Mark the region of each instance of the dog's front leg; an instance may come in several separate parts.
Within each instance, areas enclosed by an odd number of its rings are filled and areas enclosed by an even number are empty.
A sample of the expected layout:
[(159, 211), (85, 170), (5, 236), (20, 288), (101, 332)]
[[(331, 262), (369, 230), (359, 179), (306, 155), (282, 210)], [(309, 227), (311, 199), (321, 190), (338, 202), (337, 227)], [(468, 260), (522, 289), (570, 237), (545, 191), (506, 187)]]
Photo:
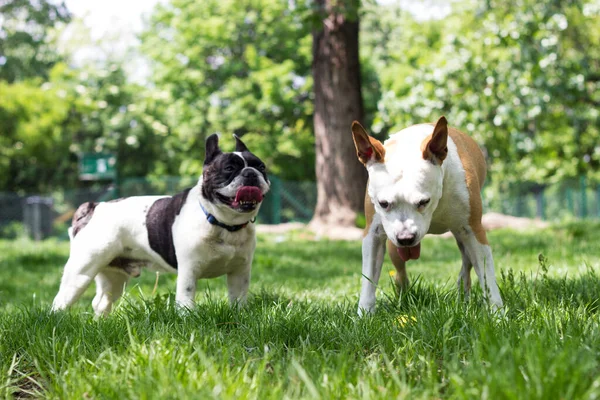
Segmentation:
[(245, 306), (247, 299), (247, 295), (250, 281), (251, 271), (251, 264), (238, 271), (228, 274), (227, 277), (228, 294), (229, 300), (232, 306)]
[(197, 280), (195, 273), (192, 267), (184, 264), (178, 268), (178, 272), (176, 290), (176, 305), (182, 309), (192, 309), (195, 304), (195, 299)]
[[(494, 262), (492, 255), (491, 248), (487, 242), (485, 231), (480, 227), (473, 228), (467, 226), (452, 232), (459, 243), (464, 246), (463, 261), (463, 269), (461, 272), (461, 278), (468, 273), (469, 266), (468, 260), (473, 265), (479, 280), (480, 285), (484, 293), (485, 298), (491, 303), (493, 308), (497, 309), (502, 307), (503, 303), (497, 283), (495, 275)], [(465, 252), (468, 259), (465, 266)], [(475, 236), (475, 231), (479, 232), (479, 236)]]
[(359, 301), (358, 312), (359, 316), (374, 312), (376, 300), (376, 290), (380, 275), (385, 253), (385, 249), (386, 237), (383, 228), (376, 217), (372, 224), (362, 242), (362, 268), (361, 291)]

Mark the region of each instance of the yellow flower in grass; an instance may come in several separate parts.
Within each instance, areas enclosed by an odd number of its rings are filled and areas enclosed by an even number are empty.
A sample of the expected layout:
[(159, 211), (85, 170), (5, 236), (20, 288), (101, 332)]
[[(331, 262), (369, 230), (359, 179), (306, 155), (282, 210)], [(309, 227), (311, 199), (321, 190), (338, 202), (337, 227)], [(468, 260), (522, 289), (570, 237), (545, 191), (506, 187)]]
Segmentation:
[(410, 323), (416, 322), (417, 321), (416, 317), (407, 315), (399, 315), (396, 319), (396, 321), (400, 327), (403, 327)]
[(389, 272), (389, 276), (393, 278), (393, 276), (394, 278), (396, 274), (396, 270), (390, 270)]

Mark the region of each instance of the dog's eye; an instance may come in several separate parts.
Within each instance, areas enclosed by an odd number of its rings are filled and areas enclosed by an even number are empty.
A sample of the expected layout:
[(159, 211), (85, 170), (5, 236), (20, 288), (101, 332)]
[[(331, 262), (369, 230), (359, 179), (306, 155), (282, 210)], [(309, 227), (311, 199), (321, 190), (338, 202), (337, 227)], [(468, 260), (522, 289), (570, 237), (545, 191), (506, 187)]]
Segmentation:
[(224, 169), (224, 170), (226, 173), (230, 173), (234, 171), (236, 169), (232, 166), (226, 166)]
[(430, 199), (424, 199), (420, 201), (416, 204), (417, 208), (424, 208), (430, 201)]
[(380, 201), (379, 202), (380, 207), (384, 208), (382, 209), (387, 209), (389, 206), (390, 205), (388, 201), (382, 200)]
[(265, 172), (266, 168), (264, 164), (262, 164), (258, 166), (258, 170), (261, 172)]

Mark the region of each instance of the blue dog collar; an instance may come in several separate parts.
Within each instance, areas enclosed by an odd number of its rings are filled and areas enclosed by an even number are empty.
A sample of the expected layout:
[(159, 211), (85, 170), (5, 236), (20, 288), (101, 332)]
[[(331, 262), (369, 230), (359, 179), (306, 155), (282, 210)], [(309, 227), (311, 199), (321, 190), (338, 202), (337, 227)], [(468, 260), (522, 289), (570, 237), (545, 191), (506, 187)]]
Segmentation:
[(211, 214), (205, 209), (203, 205), (202, 205), (200, 201), (199, 204), (202, 210), (206, 216), (207, 220), (211, 225), (215, 225), (225, 229), (230, 232), (235, 232), (240, 230), (247, 226), (250, 222), (254, 222), (256, 220), (254, 219), (252, 220), (243, 224), (237, 225), (228, 225), (224, 224), (219, 221)]

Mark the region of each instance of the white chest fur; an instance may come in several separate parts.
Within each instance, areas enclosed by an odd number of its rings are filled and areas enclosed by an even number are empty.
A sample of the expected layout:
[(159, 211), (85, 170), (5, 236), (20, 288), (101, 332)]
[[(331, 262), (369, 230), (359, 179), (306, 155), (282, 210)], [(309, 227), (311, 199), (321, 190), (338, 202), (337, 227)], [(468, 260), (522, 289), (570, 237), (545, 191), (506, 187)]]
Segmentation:
[(196, 278), (211, 278), (236, 272), (245, 268), (251, 261), (256, 243), (254, 225), (251, 223), (236, 232), (230, 232), (223, 228), (209, 223), (199, 204), (197, 188), (194, 188), (190, 193), (186, 202), (173, 225), (173, 236), (177, 257), (180, 263), (178, 270), (187, 269), (192, 270)]
[(256, 242), (254, 236), (250, 231), (254, 231), (254, 227), (249, 226), (241, 230), (244, 232), (235, 232), (231, 233), (217, 227), (210, 229), (198, 249), (193, 268), (196, 274), (197, 278), (211, 278), (226, 274), (238, 272), (251, 262)]

